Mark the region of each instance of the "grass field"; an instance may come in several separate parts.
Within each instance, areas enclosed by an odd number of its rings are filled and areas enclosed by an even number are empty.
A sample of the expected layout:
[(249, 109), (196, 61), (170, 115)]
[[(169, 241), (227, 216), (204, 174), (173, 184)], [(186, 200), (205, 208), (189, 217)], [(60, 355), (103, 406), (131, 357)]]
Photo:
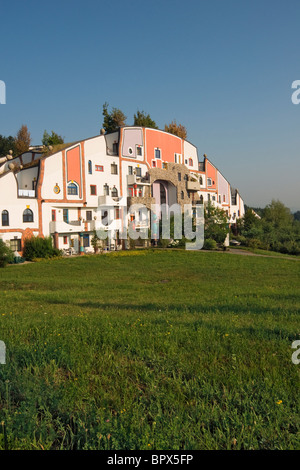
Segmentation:
[(300, 265), (298, 260), (237, 255), (233, 254), (159, 250), (151, 250), (61, 259), (8, 267), (1, 270), (0, 338), (7, 346), (6, 364), (0, 365), (0, 449), (149, 449), (153, 450), (242, 449), (299, 449), (299, 366), (292, 362), (292, 342), (299, 337), (299, 281)]

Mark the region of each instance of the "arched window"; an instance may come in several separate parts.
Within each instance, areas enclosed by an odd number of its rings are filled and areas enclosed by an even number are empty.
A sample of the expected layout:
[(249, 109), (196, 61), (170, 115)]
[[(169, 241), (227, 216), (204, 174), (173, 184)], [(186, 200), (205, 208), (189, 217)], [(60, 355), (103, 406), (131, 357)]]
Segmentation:
[(200, 204), (203, 204), (203, 195), (200, 195)]
[(202, 176), (200, 176), (199, 181), (200, 181), (200, 185), (203, 185), (203, 180)]
[(118, 191), (116, 187), (113, 187), (111, 191), (111, 197), (118, 197)]
[(88, 173), (91, 174), (92, 174), (92, 162), (90, 159), (88, 162)]
[(28, 222), (32, 222), (34, 221), (33, 218), (33, 214), (32, 210), (27, 208), (27, 209), (24, 210), (23, 215), (23, 221), (24, 223)]
[(78, 195), (78, 187), (76, 183), (72, 182), (70, 184), (69, 182), (67, 189), (68, 195)]
[(9, 214), (7, 210), (3, 210), (2, 213), (2, 226), (9, 226)]
[(109, 195), (109, 187), (107, 183), (103, 186), (104, 195)]

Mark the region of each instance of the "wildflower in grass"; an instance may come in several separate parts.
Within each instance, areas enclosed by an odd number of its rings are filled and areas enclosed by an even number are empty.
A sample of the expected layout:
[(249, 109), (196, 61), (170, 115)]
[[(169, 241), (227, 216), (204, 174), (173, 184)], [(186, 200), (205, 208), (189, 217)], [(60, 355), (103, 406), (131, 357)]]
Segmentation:
[(282, 400), (279, 400), (275, 403), (278, 405), (282, 404), (283, 403)]

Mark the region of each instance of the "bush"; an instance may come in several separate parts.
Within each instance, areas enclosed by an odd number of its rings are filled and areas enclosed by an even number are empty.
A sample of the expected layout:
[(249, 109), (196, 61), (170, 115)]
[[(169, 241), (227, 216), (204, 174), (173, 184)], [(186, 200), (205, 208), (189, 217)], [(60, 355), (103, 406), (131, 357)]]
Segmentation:
[(52, 242), (52, 237), (46, 237), (44, 238), (40, 237), (33, 237), (25, 240), (24, 245), (23, 255), (25, 259), (31, 261), (37, 258), (51, 258), (56, 256), (60, 256), (60, 250), (53, 247)]
[(204, 241), (203, 249), (208, 250), (213, 250), (217, 249), (217, 242), (214, 240), (210, 238), (209, 238)]
[(12, 251), (5, 243), (1, 238), (0, 240), (0, 267), (4, 267), (9, 263), (13, 263), (14, 257), (14, 255)]

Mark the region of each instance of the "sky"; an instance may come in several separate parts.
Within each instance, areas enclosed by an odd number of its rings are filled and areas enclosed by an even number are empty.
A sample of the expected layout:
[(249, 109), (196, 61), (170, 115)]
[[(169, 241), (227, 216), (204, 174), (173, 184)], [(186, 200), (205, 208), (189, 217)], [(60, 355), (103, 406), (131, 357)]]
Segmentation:
[(51, 1), (31, 0), (0, 0), (0, 79), (6, 84), (6, 104), (0, 104), (0, 135), (15, 135), (23, 123), (27, 125), (34, 145), (40, 145), (44, 130), (57, 132), (67, 143), (98, 135), (103, 124), (102, 107), (106, 101), (110, 110), (114, 107), (121, 109), (127, 117), (127, 124), (132, 126), (135, 113), (139, 110), (148, 113), (160, 129), (174, 120), (187, 128), (187, 140), (197, 147), (199, 159), (205, 154), (239, 192), (248, 206), (265, 207), (273, 199), (280, 200), (293, 211), (300, 210), (300, 106), (292, 103), (292, 83), (300, 78), (300, 0), (172, 0), (134, 0), (106, 2), (99, 0), (55, 0)]

